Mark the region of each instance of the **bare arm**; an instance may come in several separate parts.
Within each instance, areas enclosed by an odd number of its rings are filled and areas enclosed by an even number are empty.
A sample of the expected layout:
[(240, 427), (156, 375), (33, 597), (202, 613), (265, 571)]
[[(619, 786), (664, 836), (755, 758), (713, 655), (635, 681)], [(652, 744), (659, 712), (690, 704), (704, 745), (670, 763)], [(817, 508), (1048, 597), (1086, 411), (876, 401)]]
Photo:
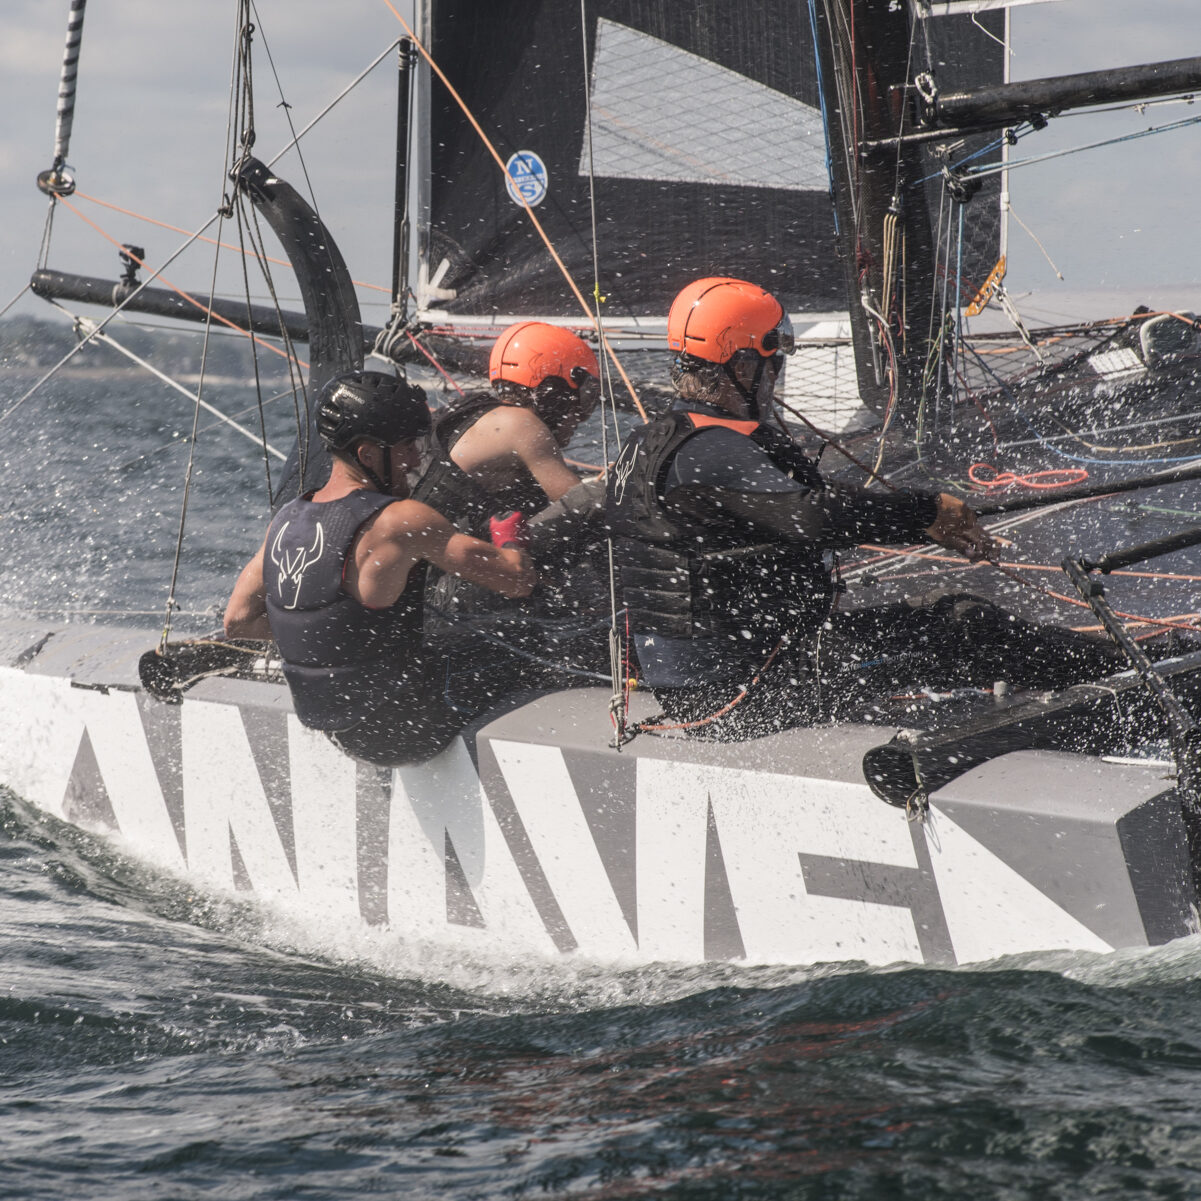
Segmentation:
[(581, 482), (580, 477), (566, 465), (561, 450), (550, 431), (540, 419), (534, 416), (534, 422), (530, 424), (529, 433), (517, 446), (517, 453), (526, 467), (545, 493), (549, 502), (555, 502)]
[(363, 531), (357, 542), (345, 575), (346, 590), (363, 604), (379, 609), (394, 604), (407, 584), (410, 571), (421, 560), (429, 561), (449, 574), (457, 575), (507, 596), (522, 597), (531, 593), (536, 577), (525, 552), (512, 549), (504, 550), (457, 532), (444, 517), (422, 502), (408, 500), (387, 506)]
[(227, 637), (234, 638), (267, 639), (272, 638), (267, 616), (263, 570), (265, 547), (265, 541), (243, 569), (238, 578), (226, 607), (224, 619), (224, 629)]
[(527, 469), (552, 503), (579, 484), (580, 478), (564, 462), (560, 448), (545, 423), (531, 410), (516, 406), (503, 405), (487, 414), (466, 431), (456, 444), (450, 456), (460, 469), (476, 478), (488, 491), (495, 491), (512, 482), (514, 473), (521, 465)]

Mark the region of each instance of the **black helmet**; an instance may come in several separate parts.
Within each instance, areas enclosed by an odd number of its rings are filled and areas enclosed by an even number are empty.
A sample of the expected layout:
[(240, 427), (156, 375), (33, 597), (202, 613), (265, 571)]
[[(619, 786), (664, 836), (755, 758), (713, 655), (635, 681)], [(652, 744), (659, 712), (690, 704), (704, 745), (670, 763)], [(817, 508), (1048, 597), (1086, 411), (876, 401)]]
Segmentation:
[(423, 390), (401, 378), (380, 372), (362, 371), (344, 374), (330, 381), (323, 390), (317, 414), (317, 430), (324, 444), (332, 451), (346, 451), (362, 438), (388, 447), (429, 433), (431, 424), (429, 411)]

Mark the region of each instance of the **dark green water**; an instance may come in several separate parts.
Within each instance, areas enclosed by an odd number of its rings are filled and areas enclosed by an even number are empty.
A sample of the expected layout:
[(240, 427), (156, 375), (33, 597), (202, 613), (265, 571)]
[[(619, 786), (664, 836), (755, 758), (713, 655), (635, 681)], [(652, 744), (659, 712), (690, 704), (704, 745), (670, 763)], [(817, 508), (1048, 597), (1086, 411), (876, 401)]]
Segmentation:
[(1196, 941), (1124, 957), (1044, 956), (978, 970), (754, 969), (734, 966), (613, 972), (582, 963), (478, 961), (411, 944), (343, 942), (336, 933), (288, 930), (263, 911), (202, 897), (6, 796), (0, 802), (0, 1147), (0, 1196), (28, 1198), (686, 1197), (733, 1198), (1193, 1197), (1201, 1192), (1201, 949)]
[[(297, 929), (263, 910), (195, 892), (0, 792), (0, 1197), (66, 1199), (635, 1197), (742, 1198), (1183, 1198), (1201, 1196), (1201, 940), (1123, 956), (1044, 955), (970, 970), (710, 967), (613, 971), (574, 961), (490, 961), (335, 929)], [(5, 497), (0, 509), (0, 610), (96, 618), (157, 625), (174, 558), (186, 451), (166, 445), (192, 421), (185, 399), (135, 378), (59, 384), (0, 426)], [(185, 628), (203, 628), (261, 535), (264, 510), (262, 465), (227, 431), (209, 431), (201, 442), (178, 594)], [(254, 403), (247, 389), (212, 396), (231, 413)], [(286, 401), (271, 412), (272, 437), (287, 445)], [(0, 404), (20, 394), (23, 381), (0, 378)]]

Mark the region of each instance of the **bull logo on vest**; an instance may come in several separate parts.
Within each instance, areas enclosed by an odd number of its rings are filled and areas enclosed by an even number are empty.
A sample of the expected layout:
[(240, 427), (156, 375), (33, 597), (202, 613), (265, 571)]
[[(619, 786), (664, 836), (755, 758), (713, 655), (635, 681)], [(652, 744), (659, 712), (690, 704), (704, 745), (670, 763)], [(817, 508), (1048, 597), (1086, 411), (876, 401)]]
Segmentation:
[(290, 522), (285, 522), (273, 540), (270, 551), (272, 561), (278, 569), (277, 588), (282, 608), (289, 610), (295, 609), (299, 600), (299, 593), (305, 571), (322, 556), (324, 548), (323, 529), (321, 523), (316, 523), (316, 532), (312, 546), (308, 548), (302, 546), (291, 551), (284, 548), (283, 540)]

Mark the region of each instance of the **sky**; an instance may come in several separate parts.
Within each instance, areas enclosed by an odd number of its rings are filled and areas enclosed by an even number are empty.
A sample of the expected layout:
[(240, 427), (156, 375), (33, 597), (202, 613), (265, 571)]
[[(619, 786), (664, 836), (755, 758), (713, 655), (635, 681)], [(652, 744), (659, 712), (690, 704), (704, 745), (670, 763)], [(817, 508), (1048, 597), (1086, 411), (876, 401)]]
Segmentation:
[[(104, 0), (87, 12), (70, 161), (80, 192), (190, 230), (204, 223), (221, 200), (235, 5), (231, 0)], [(1201, 250), (1196, 213), (1201, 187), (1201, 125), (1118, 147), (1092, 151), (1012, 174), (1013, 209), (1039, 239), (1066, 279), (1059, 281), (1039, 249), (1019, 225), (1011, 225), (1009, 286), (1051, 312), (1062, 292), (1101, 288), (1152, 304), (1165, 286), (1198, 294), (1194, 307), (1201, 309)], [(48, 204), (33, 182), (53, 158), (56, 101), (68, 0), (3, 0), (0, 32), (0, 310), (22, 289), (36, 263)], [(256, 42), (256, 154), (269, 160), (288, 138), (279, 89), (296, 124), (305, 124), (403, 30), (382, 0), (256, 0), (260, 33)], [(390, 282), (392, 148), (395, 98), (394, 60), (391, 56), (305, 140), (305, 161), (321, 210), (357, 280), (384, 286)], [(1064, 0), (1014, 9), (1013, 75), (1016, 80), (1201, 54), (1201, 4), (1194, 0)], [(1023, 155), (1089, 142), (1201, 113), (1201, 104), (1103, 116), (1062, 118), (1018, 148)], [(57, 214), (49, 266), (111, 278), (117, 274), (116, 250), (94, 229), (68, 210)], [(180, 235), (80, 199), (76, 206), (112, 237), (147, 247), (149, 259), (160, 263), (182, 240)], [(196, 288), (212, 271), (212, 250), (199, 245), (164, 273), (170, 281)], [(376, 324), (387, 311), (383, 293), (362, 292), (365, 319)], [(279, 173), (299, 183), (301, 166), (293, 154), (279, 163)], [(50, 314), (42, 302), (26, 295), (13, 311)], [(264, 44), (280, 81), (277, 88)]]

